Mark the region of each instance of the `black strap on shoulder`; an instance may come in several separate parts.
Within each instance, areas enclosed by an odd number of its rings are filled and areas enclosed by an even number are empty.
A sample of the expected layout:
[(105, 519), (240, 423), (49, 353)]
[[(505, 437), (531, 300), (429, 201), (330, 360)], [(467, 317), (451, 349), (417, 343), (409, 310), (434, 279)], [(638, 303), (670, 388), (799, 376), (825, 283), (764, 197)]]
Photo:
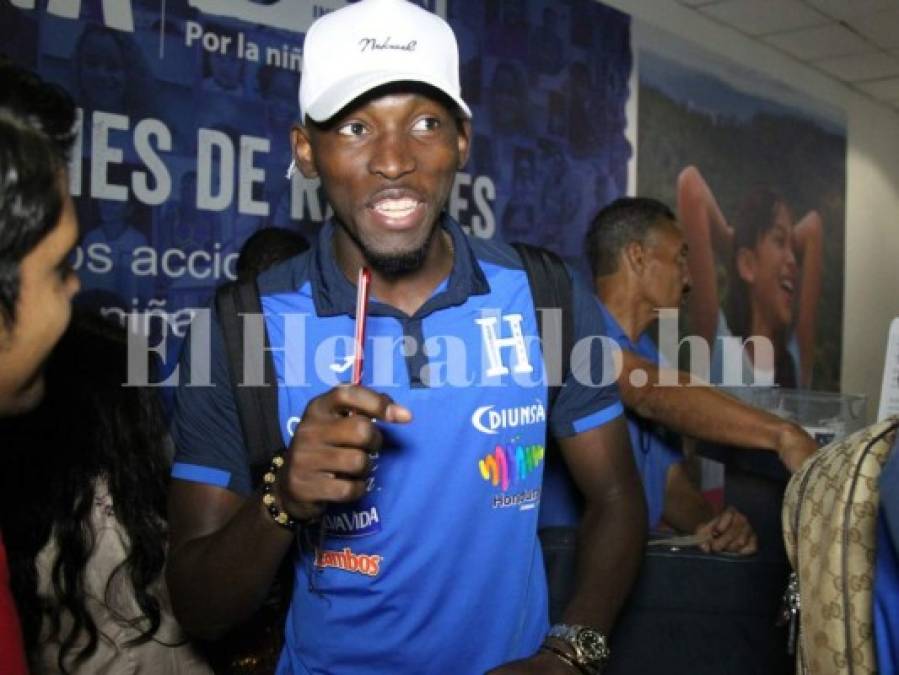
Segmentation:
[[(565, 264), (558, 255), (546, 249), (523, 243), (511, 244), (520, 255), (528, 278), (537, 316), (538, 326), (550, 385), (548, 396), (550, 409), (559, 394), (561, 386), (570, 371), (570, 357), (574, 344), (572, 282)], [(553, 321), (553, 314), (544, 310), (561, 310), (561, 321)]]
[(244, 386), (244, 315), (253, 314), (261, 316), (262, 310), (255, 279), (230, 282), (220, 286), (216, 293), (216, 306), (221, 326), (228, 360), (230, 377), (249, 461), (253, 486), (257, 487), (275, 452), (283, 446), (278, 415), (276, 377), (268, 339), (263, 326), (265, 351), (264, 358), (264, 386)]

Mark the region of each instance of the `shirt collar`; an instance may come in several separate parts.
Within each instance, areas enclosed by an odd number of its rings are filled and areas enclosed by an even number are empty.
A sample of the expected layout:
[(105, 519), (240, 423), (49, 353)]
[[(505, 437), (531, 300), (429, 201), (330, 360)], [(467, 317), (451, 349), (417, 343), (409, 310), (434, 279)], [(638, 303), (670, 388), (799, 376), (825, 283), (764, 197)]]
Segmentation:
[[(356, 287), (346, 277), (337, 264), (333, 241), (336, 224), (332, 219), (321, 229), (313, 254), (311, 281), (316, 313), (320, 316), (355, 315)], [(439, 309), (462, 304), (472, 295), (483, 295), (490, 292), (489, 285), (466, 235), (457, 222), (445, 215), (439, 225), (451, 236), (454, 254), (452, 271), (445, 285), (440, 285), (434, 295), (416, 312), (416, 316), (421, 317)], [(399, 311), (383, 303), (372, 301), (369, 312), (373, 315), (403, 315)]]
[(632, 343), (629, 337), (612, 314), (607, 308), (602, 301), (596, 298), (605, 324), (606, 334), (620, 344), (630, 347)]
[(645, 331), (637, 337), (636, 342), (632, 341), (613, 315), (603, 303), (597, 298), (601, 313), (605, 322), (606, 334), (617, 342), (621, 347), (657, 363), (661, 360), (658, 349), (649, 332)]

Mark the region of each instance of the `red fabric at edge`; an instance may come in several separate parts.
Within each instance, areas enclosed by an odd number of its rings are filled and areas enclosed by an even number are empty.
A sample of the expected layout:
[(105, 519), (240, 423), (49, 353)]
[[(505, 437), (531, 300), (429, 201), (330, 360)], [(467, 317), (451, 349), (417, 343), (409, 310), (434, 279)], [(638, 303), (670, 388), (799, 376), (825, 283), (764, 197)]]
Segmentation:
[(0, 533), (0, 672), (4, 675), (28, 675), (20, 627), (16, 609), (10, 590), (6, 553)]

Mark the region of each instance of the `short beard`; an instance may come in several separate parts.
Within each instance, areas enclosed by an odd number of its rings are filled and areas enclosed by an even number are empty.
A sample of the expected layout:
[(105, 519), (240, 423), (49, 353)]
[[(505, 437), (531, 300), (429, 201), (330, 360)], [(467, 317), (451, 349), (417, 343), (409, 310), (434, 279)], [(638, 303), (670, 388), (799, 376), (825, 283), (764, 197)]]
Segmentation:
[(435, 234), (440, 228), (439, 222), (433, 225), (426, 239), (421, 246), (412, 251), (400, 253), (378, 253), (367, 247), (355, 233), (338, 221), (344, 231), (359, 248), (365, 260), (371, 268), (381, 276), (389, 278), (395, 278), (416, 272), (423, 266), (426, 259)]

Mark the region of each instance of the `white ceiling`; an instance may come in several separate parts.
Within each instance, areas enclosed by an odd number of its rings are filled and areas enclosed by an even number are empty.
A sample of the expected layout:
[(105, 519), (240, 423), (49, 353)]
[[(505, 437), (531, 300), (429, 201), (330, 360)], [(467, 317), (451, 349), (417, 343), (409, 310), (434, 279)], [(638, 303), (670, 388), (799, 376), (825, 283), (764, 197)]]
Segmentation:
[(729, 26), (760, 42), (767, 44), (849, 86), (899, 110), (899, 0), (676, 0), (682, 4), (718, 22)]

